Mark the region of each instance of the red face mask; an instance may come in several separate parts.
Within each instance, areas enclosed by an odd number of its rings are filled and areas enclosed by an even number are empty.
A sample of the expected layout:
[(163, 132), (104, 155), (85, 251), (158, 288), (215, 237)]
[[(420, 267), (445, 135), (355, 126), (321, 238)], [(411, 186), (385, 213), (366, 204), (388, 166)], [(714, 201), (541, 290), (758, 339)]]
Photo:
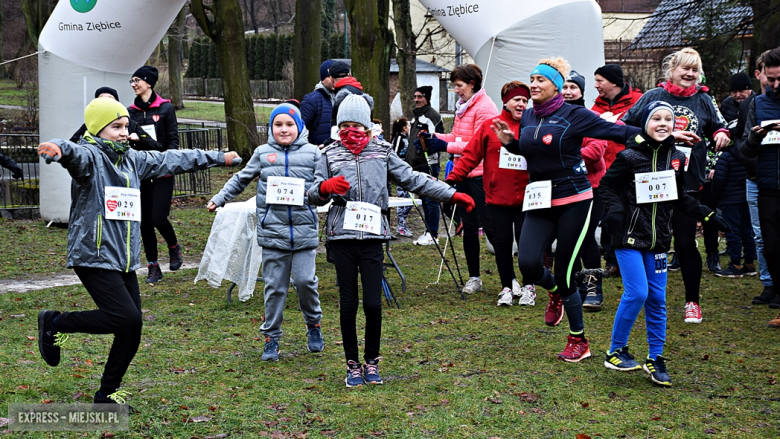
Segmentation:
[(344, 128), (339, 131), (339, 135), (341, 143), (357, 156), (360, 153), (370, 141), (371, 137), (370, 133), (361, 128), (349, 127), (351, 128)]

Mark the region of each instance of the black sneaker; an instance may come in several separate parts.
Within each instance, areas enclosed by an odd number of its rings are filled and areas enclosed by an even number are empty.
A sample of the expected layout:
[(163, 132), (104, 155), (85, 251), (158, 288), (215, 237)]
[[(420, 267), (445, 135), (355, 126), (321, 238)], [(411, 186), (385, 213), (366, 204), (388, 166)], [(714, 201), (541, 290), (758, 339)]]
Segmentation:
[(38, 337), (39, 351), (42, 357), (47, 364), (53, 367), (58, 365), (60, 361), (60, 356), (61, 346), (67, 341), (68, 335), (59, 333), (54, 329), (53, 322), (54, 318), (62, 313), (58, 311), (48, 310), (44, 310), (38, 313)]
[(643, 368), (649, 375), (652, 382), (658, 385), (666, 387), (670, 387), (672, 384), (665, 365), (665, 358), (659, 356), (654, 360), (647, 358)]
[(771, 303), (771, 302), (779, 297), (773, 287), (774, 286), (765, 286), (763, 290), (760, 295), (753, 298), (752, 303), (754, 305), (766, 305)]
[(148, 263), (148, 273), (146, 283), (153, 285), (160, 281), (163, 277), (163, 274), (159, 265), (159, 263)]
[(307, 349), (311, 352), (319, 352), (323, 351), (324, 347), (324, 343), (321, 330), (320, 324), (314, 324), (316, 325), (307, 326)]
[(603, 274), (601, 269), (592, 269), (588, 270), (583, 270), (584, 277), (584, 281), (587, 293), (582, 305), (586, 309), (593, 311), (599, 311), (603, 305), (603, 299), (602, 282)]
[(183, 264), (183, 260), (181, 247), (178, 243), (173, 247), (169, 249), (170, 265), (169, 267), (171, 271), (175, 271), (179, 269)]
[(741, 271), (743, 276), (755, 276), (758, 274), (756, 268), (755, 263), (745, 263), (742, 267)]
[(627, 346), (616, 350), (612, 353), (607, 352), (605, 357), (604, 366), (612, 370), (625, 371), (632, 371), (642, 369), (641, 365), (635, 361), (634, 357), (629, 352)]
[(713, 252), (707, 254), (707, 267), (710, 272), (716, 272), (722, 270), (720, 263), (720, 257), (717, 253)]
[(100, 390), (95, 393), (93, 401), (94, 404), (112, 404), (120, 406), (125, 405), (128, 407), (128, 413), (136, 413), (135, 409), (126, 402), (126, 398), (131, 396), (128, 391), (121, 390), (117, 390), (110, 394), (103, 394)]
[(737, 265), (730, 263), (728, 267), (725, 269), (715, 272), (715, 275), (719, 277), (738, 278), (742, 277), (742, 265)]
[(669, 262), (667, 269), (670, 271), (678, 271), (680, 270), (680, 266), (679, 259), (676, 253), (672, 256), (672, 260), (670, 264)]

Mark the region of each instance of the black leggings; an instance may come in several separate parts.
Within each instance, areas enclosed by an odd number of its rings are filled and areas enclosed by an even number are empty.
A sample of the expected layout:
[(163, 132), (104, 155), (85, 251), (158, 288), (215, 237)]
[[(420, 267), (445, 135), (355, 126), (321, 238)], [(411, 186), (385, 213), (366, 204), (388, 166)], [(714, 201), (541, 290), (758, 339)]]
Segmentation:
[[(697, 219), (686, 215), (679, 210), (675, 210), (672, 217), (672, 223), (674, 242), (674, 246), (679, 262), (685, 289), (685, 301), (699, 303), (699, 291), (702, 272), (702, 260), (696, 244)], [(688, 194), (697, 200), (701, 197), (699, 192)]]
[[(516, 278), (514, 267), (515, 262), (513, 256), (513, 244), (519, 241), (525, 216), (521, 206), (514, 207), (510, 206), (505, 206), (487, 205), (486, 208), (491, 221), (493, 232), (493, 239), (489, 238), (494, 249), (497, 268), (500, 277), (502, 288), (512, 288), (512, 280)], [(523, 285), (527, 284), (523, 281)]]
[[(563, 297), (568, 297), (576, 292), (576, 288), (572, 280), (573, 266), (585, 236), (590, 218), (591, 200), (584, 200), (575, 203), (543, 209), (527, 211), (520, 239), (518, 262), (524, 281), (538, 285), (548, 290), (552, 290), (557, 286), (556, 292)], [(543, 259), (547, 250), (556, 238), (554, 277), (543, 265)]]
[[(602, 198), (597, 188), (593, 188), (593, 200), (588, 228), (582, 246), (579, 257), (576, 258), (573, 273), (579, 272), (584, 265), (584, 269), (597, 269), (601, 268), (601, 255), (598, 243), (595, 238), (595, 232), (603, 213), (605, 206)], [(580, 263), (581, 258), (582, 264)]]
[(463, 246), (470, 277), (480, 277), (480, 266), (479, 257), (480, 253), (479, 232), (480, 225), (484, 233), (492, 243), (496, 242), (493, 235), (493, 231), (490, 219), (485, 208), (485, 195), (482, 177), (466, 179), (456, 185), (457, 191), (468, 195), (474, 200), (475, 207), (471, 212), (467, 212), (462, 208), (457, 209), (460, 213), (463, 224)]
[(174, 187), (174, 177), (165, 177), (141, 181), (141, 235), (145, 253), (148, 261), (153, 262), (158, 260), (157, 238), (155, 228), (160, 232), (169, 247), (174, 247), (177, 243), (177, 238), (174, 229), (168, 219)]
[(358, 345), (356, 319), (359, 303), (358, 274), (360, 274), (363, 291), (363, 308), (365, 316), (365, 342), (364, 359), (374, 359), (378, 357), (380, 352), (381, 327), (382, 323), (382, 303), (383, 241), (377, 240), (336, 240), (329, 242), (330, 253), (335, 265), (340, 294), (340, 323), (346, 360), (358, 362)]
[[(706, 253), (719, 253), (718, 242), (718, 231), (716, 226), (710, 222), (702, 222), (704, 243)], [(708, 207), (714, 211), (717, 209), (717, 203), (711, 189), (712, 184), (708, 182), (704, 184), (701, 193), (701, 204)]]
[(97, 310), (77, 312), (64, 312), (56, 318), (55, 330), (64, 333), (115, 334), (105, 366), (100, 389), (105, 394), (114, 393), (120, 386), (126, 372), (139, 347), (142, 329), (142, 318), (140, 292), (135, 271), (128, 273), (84, 267), (74, 267), (75, 272), (97, 306)]

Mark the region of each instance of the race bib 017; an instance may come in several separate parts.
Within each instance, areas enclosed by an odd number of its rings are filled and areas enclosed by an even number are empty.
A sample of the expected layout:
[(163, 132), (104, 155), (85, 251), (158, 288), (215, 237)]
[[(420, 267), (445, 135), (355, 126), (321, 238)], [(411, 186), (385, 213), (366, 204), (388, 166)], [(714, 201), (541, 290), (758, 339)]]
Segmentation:
[(380, 235), (382, 231), (382, 217), (381, 208), (370, 203), (349, 201), (346, 206), (343, 227), (346, 230), (350, 230), (371, 233), (376, 235)]

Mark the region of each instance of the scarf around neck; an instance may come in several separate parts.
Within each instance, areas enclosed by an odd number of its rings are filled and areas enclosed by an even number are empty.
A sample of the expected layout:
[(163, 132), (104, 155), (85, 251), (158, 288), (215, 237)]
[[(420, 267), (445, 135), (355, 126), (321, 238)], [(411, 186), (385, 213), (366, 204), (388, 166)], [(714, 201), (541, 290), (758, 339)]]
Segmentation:
[(342, 144), (354, 154), (356, 155), (360, 154), (365, 147), (371, 140), (371, 133), (359, 128), (344, 128), (339, 131), (339, 137)]
[(558, 94), (546, 102), (542, 104), (536, 104), (535, 102), (533, 108), (536, 116), (541, 117), (545, 117), (552, 114), (560, 108), (563, 104), (565, 102), (562, 95), (559, 92)]
[(666, 91), (674, 96), (681, 97), (688, 97), (692, 96), (697, 93), (698, 90), (695, 84), (687, 88), (683, 88), (673, 84), (668, 80), (662, 84), (663, 87)]

